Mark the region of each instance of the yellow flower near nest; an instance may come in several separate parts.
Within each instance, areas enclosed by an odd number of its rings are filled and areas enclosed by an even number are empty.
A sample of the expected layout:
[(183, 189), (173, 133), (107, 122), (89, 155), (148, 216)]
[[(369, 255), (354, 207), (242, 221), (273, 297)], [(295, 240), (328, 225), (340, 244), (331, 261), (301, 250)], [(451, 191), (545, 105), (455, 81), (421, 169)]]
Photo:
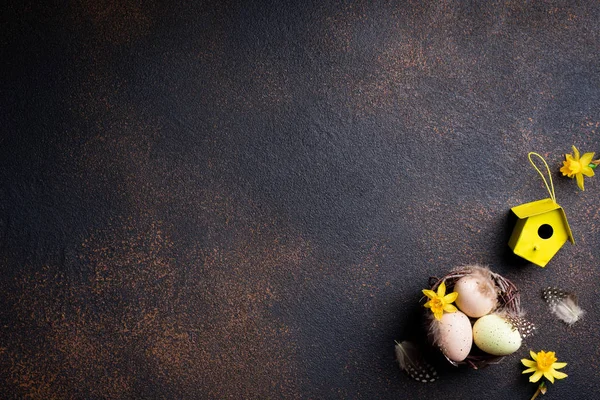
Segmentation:
[(570, 178), (576, 177), (577, 183), (580, 189), (584, 192), (584, 175), (588, 177), (594, 176), (594, 170), (590, 165), (595, 153), (589, 152), (580, 157), (580, 153), (576, 147), (572, 146), (574, 155), (568, 154), (565, 155), (566, 159), (563, 163), (563, 167), (560, 168), (560, 172), (562, 172), (563, 176), (567, 176)]
[(432, 290), (426, 289), (422, 290), (423, 294), (429, 298), (430, 300), (425, 303), (423, 307), (430, 308), (434, 315), (437, 320), (441, 319), (444, 312), (452, 313), (457, 311), (457, 309), (454, 305), (450, 304), (455, 301), (458, 297), (458, 293), (454, 292), (446, 295), (446, 289), (445, 280), (438, 286), (437, 293)]
[(530, 382), (536, 382), (543, 376), (551, 382), (554, 383), (554, 379), (562, 379), (567, 377), (569, 375), (555, 370), (565, 367), (568, 364), (563, 362), (558, 362), (554, 352), (549, 352), (541, 351), (537, 353), (530, 351), (530, 354), (533, 360), (523, 359), (521, 361), (528, 369), (524, 370), (523, 374), (534, 372), (533, 374), (529, 379)]

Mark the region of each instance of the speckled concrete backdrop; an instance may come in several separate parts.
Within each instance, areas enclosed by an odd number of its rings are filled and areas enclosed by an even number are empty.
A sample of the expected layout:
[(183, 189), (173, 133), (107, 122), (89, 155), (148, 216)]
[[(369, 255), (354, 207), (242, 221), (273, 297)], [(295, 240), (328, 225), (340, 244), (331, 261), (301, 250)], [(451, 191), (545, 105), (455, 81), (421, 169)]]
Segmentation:
[[(51, 2), (20, 1), (1, 12), (0, 183), (0, 389), (2, 398), (67, 399), (223, 399), (361, 399), (387, 398), (528, 399), (536, 389), (520, 373), (519, 359), (530, 349), (555, 350), (570, 376), (551, 387), (550, 398), (588, 399), (600, 396), (599, 209), (600, 178), (587, 179), (585, 194), (557, 171), (564, 153), (575, 143), (584, 151), (600, 151), (600, 8), (596, 2), (442, 1), (432, 2), (268, 2), (71, 0)], [(407, 379), (394, 363), (393, 340), (410, 337), (421, 312), (417, 302), (429, 276), (442, 275), (451, 267), (474, 262), (486, 264), (515, 282), (539, 334), (505, 362), (482, 371), (443, 369), (440, 382), (426, 386)], [(509, 254), (507, 215), (512, 206), (546, 197), (545, 188), (525, 157), (529, 150), (544, 154), (553, 170), (558, 199), (567, 212), (577, 244), (567, 244), (545, 270), (524, 263)], [(568, 329), (546, 313), (538, 291), (551, 283), (578, 292), (587, 313), (583, 321)]]

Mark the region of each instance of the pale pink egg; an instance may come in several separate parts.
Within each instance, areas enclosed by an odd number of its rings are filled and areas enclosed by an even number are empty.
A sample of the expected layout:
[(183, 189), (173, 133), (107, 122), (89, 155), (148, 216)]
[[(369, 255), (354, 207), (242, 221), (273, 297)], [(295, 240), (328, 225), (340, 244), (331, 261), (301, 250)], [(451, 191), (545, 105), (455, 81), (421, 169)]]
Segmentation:
[(473, 333), (469, 318), (460, 311), (450, 313), (444, 313), (441, 319), (438, 323), (439, 340), (439, 344), (443, 353), (451, 360), (457, 362), (463, 361), (467, 356), (471, 349), (473, 341)]
[(492, 283), (478, 276), (469, 276), (467, 275), (459, 279), (455, 284), (454, 291), (459, 294), (455, 302), (457, 307), (468, 316), (474, 318), (478, 318), (488, 314), (497, 306), (497, 294)]

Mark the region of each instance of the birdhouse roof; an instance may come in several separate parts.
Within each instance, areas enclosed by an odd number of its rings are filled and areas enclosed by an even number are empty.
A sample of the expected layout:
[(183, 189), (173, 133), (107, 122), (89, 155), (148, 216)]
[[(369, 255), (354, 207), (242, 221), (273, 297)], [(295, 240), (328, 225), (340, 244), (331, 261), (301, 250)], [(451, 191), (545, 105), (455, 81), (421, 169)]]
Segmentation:
[(542, 200), (531, 202), (514, 207), (511, 209), (519, 219), (523, 219), (539, 215), (556, 210), (560, 213), (563, 221), (564, 227), (567, 233), (570, 242), (574, 244), (574, 239), (565, 213), (561, 206), (557, 204), (553, 199), (548, 198)]

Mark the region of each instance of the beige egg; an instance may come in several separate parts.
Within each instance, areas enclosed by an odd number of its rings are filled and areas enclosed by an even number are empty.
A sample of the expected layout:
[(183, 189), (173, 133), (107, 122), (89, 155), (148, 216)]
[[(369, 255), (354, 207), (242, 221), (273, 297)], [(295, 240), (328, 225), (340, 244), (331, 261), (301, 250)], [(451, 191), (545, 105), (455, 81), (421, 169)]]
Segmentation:
[(459, 310), (453, 313), (444, 313), (440, 321), (438, 321), (439, 343), (443, 353), (452, 361), (459, 362), (465, 359), (471, 350), (473, 339), (473, 333), (469, 318)]
[(473, 327), (473, 339), (478, 348), (487, 353), (498, 356), (503, 356), (511, 354), (520, 348), (522, 340), (521, 336), (517, 329), (507, 320), (495, 314), (491, 314), (482, 317), (477, 320)]
[(459, 294), (455, 302), (456, 306), (464, 313), (468, 316), (474, 318), (479, 318), (491, 312), (497, 306), (497, 295), (493, 283), (480, 276), (472, 276), (468, 275), (459, 279), (455, 284), (454, 291)]

